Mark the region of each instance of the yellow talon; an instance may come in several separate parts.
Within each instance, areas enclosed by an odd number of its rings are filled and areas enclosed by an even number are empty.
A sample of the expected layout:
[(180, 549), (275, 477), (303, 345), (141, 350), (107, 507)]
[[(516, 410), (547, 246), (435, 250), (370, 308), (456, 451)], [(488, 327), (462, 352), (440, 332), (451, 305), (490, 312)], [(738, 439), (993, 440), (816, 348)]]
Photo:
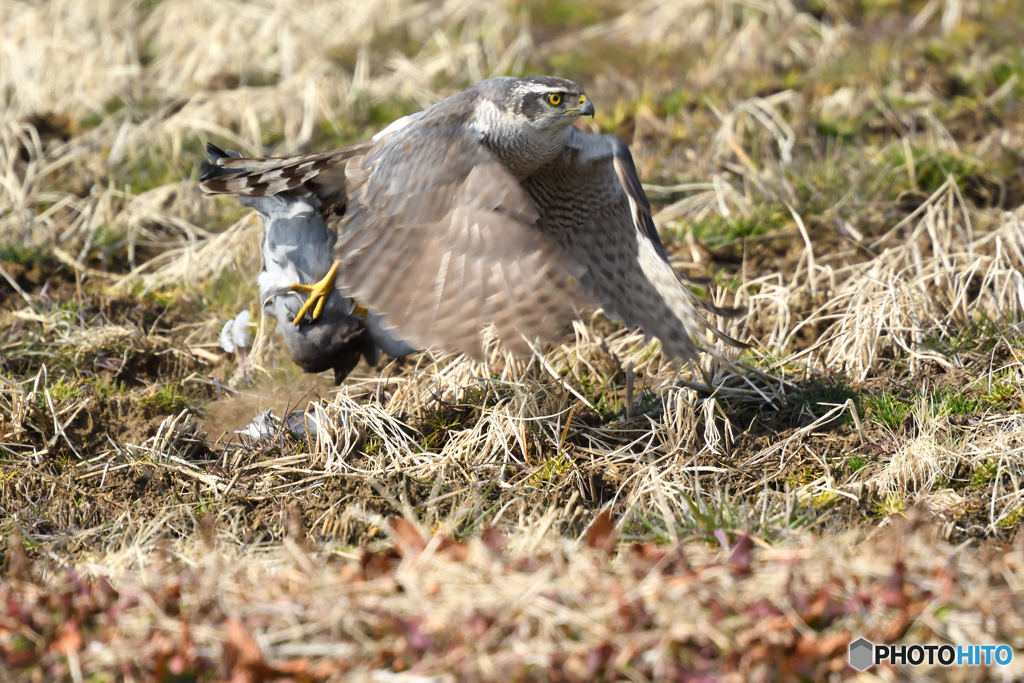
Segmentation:
[(305, 292), (309, 294), (308, 298), (293, 320), (293, 325), (299, 325), (309, 310), (313, 308), (312, 317), (315, 321), (320, 315), (325, 302), (334, 288), (334, 284), (340, 262), (335, 261), (326, 275), (318, 282), (313, 285), (297, 284), (291, 284), (290, 289), (297, 292)]

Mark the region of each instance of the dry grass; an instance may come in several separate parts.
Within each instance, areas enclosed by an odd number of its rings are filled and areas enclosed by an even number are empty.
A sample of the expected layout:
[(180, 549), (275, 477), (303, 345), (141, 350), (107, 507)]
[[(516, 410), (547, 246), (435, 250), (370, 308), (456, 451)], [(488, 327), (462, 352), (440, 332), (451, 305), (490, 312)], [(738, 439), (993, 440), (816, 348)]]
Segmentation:
[[(879, 642), (1005, 642), (1020, 650), (1024, 452), (1024, 199), (1021, 23), (1014, 2), (1002, 1), (651, 2), (218, 2), (212, 1), (0, 4), (0, 330), (0, 531), (5, 557), (0, 637), (4, 678), (95, 680), (181, 676), (178, 680), (427, 676), (497, 680), (726, 678), (745, 680), (845, 678), (845, 646), (860, 634)], [(658, 214), (655, 218), (678, 268), (716, 278), (708, 293), (719, 304), (749, 309), (725, 331), (754, 345), (729, 368), (709, 357), (697, 368), (664, 359), (657, 343), (596, 317), (576, 325), (572, 341), (517, 359), (493, 347), (485, 364), (427, 353), (358, 373), (334, 394), (296, 371), (269, 329), (244, 357), (224, 354), (216, 341), (223, 322), (254, 303), (258, 224), (230, 200), (201, 198), (193, 176), (206, 138), (252, 153), (292, 152), (347, 143), (486, 75), (551, 72), (582, 81), (599, 109), (595, 127), (628, 137)], [(277, 409), (269, 440), (234, 435), (271, 404)], [(982, 680), (1004, 672), (962, 669), (915, 673), (951, 680)]]

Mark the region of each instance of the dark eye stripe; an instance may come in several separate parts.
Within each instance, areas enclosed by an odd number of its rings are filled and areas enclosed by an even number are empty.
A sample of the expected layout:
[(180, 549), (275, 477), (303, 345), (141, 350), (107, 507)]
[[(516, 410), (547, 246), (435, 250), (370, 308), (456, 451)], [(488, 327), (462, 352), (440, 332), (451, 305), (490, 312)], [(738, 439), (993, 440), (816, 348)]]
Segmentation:
[[(529, 92), (524, 94), (520, 106), (520, 112), (528, 117), (533, 118), (547, 115), (551, 110), (551, 106), (557, 106), (564, 104), (571, 95), (564, 91), (553, 93)], [(558, 105), (554, 105), (550, 104), (547, 98), (553, 95), (558, 95), (561, 99)]]

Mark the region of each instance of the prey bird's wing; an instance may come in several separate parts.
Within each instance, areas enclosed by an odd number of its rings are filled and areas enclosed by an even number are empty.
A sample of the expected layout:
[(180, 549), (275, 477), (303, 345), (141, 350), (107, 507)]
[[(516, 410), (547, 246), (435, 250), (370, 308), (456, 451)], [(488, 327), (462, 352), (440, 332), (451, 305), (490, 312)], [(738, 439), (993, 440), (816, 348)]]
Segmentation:
[(695, 360), (699, 347), (692, 338), (709, 330), (719, 339), (734, 347), (747, 347), (709, 324), (698, 308), (729, 318), (741, 312), (717, 307), (699, 298), (683, 285), (670, 265), (652, 218), (650, 205), (643, 190), (627, 145), (617, 136), (586, 133), (574, 129), (567, 152), (526, 180), (525, 184), (540, 212), (539, 229), (587, 270), (581, 284), (599, 300), (608, 315), (660, 339), (666, 356)]
[(342, 262), (341, 286), (358, 301), (383, 315), (385, 324), (420, 348), (432, 346), (482, 359), (482, 326), (494, 322), (500, 340), (515, 353), (529, 353), (530, 347), (523, 338), (558, 339), (579, 309), (591, 303), (575, 281), (584, 271), (535, 228), (540, 216), (526, 191), (478, 140), (467, 123), (471, 104), (465, 98), (451, 98), (391, 134), (381, 137), (363, 157), (351, 159), (347, 167), (349, 204), (337, 251)]
[[(353, 304), (338, 291), (331, 292), (317, 320), (296, 325), (292, 323), (303, 303), (302, 298), (291, 292), (291, 283), (311, 284), (322, 278), (332, 266), (336, 235), (327, 225), (315, 197), (300, 197), (286, 192), (275, 195), (242, 195), (239, 199), (242, 204), (253, 208), (259, 213), (263, 229), (261, 243), (261, 268), (258, 280), (261, 301), (265, 310), (277, 320), (277, 327), (294, 362), (307, 372), (320, 372), (333, 369), (336, 384), (340, 384), (358, 362), (361, 352), (372, 364), (377, 356), (374, 335), (360, 316), (353, 314)], [(211, 163), (201, 163), (200, 180), (206, 182), (219, 178), (235, 178), (252, 169), (247, 165), (225, 164), (239, 159), (239, 153), (207, 143), (207, 153)]]

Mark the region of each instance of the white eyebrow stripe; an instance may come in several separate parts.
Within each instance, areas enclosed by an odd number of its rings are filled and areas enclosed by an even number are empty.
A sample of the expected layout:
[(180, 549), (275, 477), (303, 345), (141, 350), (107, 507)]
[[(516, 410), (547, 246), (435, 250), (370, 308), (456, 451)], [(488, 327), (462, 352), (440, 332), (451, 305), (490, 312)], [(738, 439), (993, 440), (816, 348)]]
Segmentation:
[(539, 93), (567, 93), (568, 91), (566, 88), (562, 87), (547, 86), (540, 84), (528, 84), (528, 92)]

